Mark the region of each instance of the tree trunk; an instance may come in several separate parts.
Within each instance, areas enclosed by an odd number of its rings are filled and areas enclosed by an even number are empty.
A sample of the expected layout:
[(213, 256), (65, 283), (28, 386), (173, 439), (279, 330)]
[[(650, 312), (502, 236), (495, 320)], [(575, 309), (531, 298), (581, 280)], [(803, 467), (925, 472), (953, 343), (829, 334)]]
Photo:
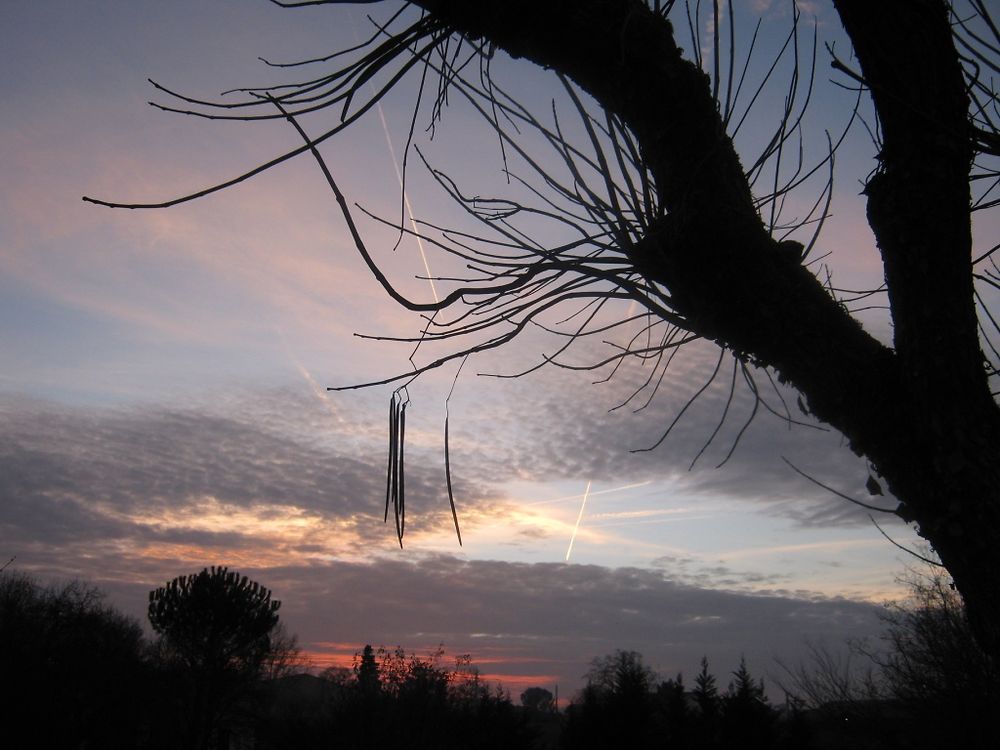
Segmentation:
[(1000, 413), (989, 391), (972, 293), (969, 177), (972, 155), (968, 126), (968, 100), (943, 0), (835, 0), (878, 110), (884, 139), (878, 172), (868, 185), (868, 216), (883, 257), (894, 329), (894, 348), (886, 347), (864, 331), (807, 270), (779, 250), (756, 212), (745, 174), (719, 116), (707, 75), (681, 56), (670, 24), (637, 0), (417, 0), (420, 5), (469, 38), (485, 38), (510, 54), (562, 72), (627, 123), (639, 142), (667, 215), (629, 253), (641, 273), (667, 288), (691, 331), (715, 341), (753, 364), (771, 368), (806, 397), (811, 412), (843, 433), (857, 453), (867, 456), (901, 502), (898, 514), (917, 523), (949, 570), (965, 600), (975, 633), (990, 657), (1000, 660), (1000, 591), (993, 578), (1000, 565)]
[(910, 507), (922, 535), (932, 543), (962, 594), (978, 638), (994, 659), (1000, 657), (1000, 588), (995, 579), (1000, 563), (1000, 415), (989, 389), (979, 338), (973, 292), (969, 176), (973, 158), (968, 95), (950, 29), (947, 6), (940, 0), (914, 0), (873, 3), (862, 0), (835, 0), (835, 5), (850, 36), (879, 115), (882, 135), (879, 170), (867, 185), (868, 217), (883, 259), (894, 328), (894, 345), (904, 374), (902, 395), (915, 418), (919, 439), (887, 477), (894, 492)]

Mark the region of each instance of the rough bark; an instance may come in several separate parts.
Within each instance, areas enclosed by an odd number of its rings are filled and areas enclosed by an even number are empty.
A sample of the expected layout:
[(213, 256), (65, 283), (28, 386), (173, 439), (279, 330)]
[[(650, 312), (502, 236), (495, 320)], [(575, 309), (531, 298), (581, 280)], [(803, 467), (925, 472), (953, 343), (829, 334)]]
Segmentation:
[(965, 599), (978, 638), (992, 658), (1000, 658), (1000, 593), (993, 576), (1000, 567), (1000, 412), (989, 392), (972, 295), (969, 173), (972, 155), (968, 131), (968, 102), (943, 0), (834, 0), (870, 86), (885, 136), (878, 171), (868, 186), (868, 215), (883, 258), (896, 340), (890, 349), (866, 333), (808, 271), (779, 251), (754, 209), (742, 167), (720, 120), (706, 74), (681, 56), (670, 25), (637, 0), (418, 0), (418, 4), (470, 38), (486, 39), (511, 54), (566, 74), (604, 107), (621, 116), (635, 134), (653, 174), (666, 216), (630, 253), (638, 269), (668, 288), (692, 330), (760, 365), (770, 367), (806, 397), (812, 413), (847, 436), (854, 450), (870, 459), (901, 503), (899, 514), (915, 522), (943, 560)]
[(912, 514), (953, 577), (964, 598), (978, 636), (995, 660), (1000, 652), (1000, 590), (995, 577), (1000, 557), (1000, 416), (989, 390), (978, 334), (971, 273), (970, 171), (973, 155), (965, 85), (949, 27), (947, 9), (941, 0), (873, 3), (856, 0), (834, 0), (854, 47), (878, 111), (883, 135), (879, 170), (867, 185), (868, 217), (882, 256), (894, 328), (894, 347), (904, 374), (899, 397), (914, 416), (917, 438), (889, 477), (894, 492), (912, 508)]

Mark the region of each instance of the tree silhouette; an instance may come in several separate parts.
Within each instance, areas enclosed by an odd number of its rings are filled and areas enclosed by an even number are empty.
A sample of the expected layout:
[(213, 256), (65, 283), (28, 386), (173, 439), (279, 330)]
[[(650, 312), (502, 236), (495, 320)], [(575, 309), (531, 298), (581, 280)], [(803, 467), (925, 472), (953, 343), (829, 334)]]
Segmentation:
[(703, 656), (700, 663), (701, 669), (695, 680), (693, 695), (703, 716), (713, 717), (718, 711), (720, 700), (716, 683), (716, 678), (710, 672), (707, 657)]
[(738, 669), (733, 674), (733, 679), (722, 699), (722, 735), (724, 743), (729, 747), (736, 746), (763, 749), (770, 747), (773, 741), (774, 715), (766, 698), (763, 680), (755, 681), (747, 667), (745, 658), (741, 657)]
[(656, 693), (662, 717), (663, 728), (667, 747), (679, 750), (690, 747), (692, 740), (692, 716), (688, 703), (682, 674), (678, 673), (677, 678), (664, 680), (657, 688)]
[[(974, 634), (992, 659), (1000, 659), (1000, 594), (992, 573), (1000, 567), (1000, 415), (990, 383), (997, 374), (996, 321), (986, 306), (987, 293), (1000, 287), (992, 249), (973, 250), (971, 212), (997, 206), (998, 101), (989, 76), (1000, 70), (1000, 34), (982, 0), (882, 0), (833, 0), (858, 65), (832, 54), (832, 65), (872, 108), (877, 161), (864, 181), (869, 220), (884, 266), (885, 287), (871, 292), (887, 299), (893, 327), (891, 347), (866, 332), (847, 309), (850, 297), (838, 293), (806, 265), (831, 194), (827, 184), (804, 219), (781, 218), (786, 196), (820, 168), (832, 166), (832, 155), (811, 168), (791, 154), (804, 128), (800, 103), (808, 100), (813, 76), (794, 29), (788, 40), (797, 74), (762, 152), (739, 157), (732, 138), (744, 121), (737, 102), (758, 97), (742, 87), (744, 75), (723, 31), (721, 1), (711, 2), (715, 35), (705, 56), (697, 30), (693, 32), (694, 60), (685, 58), (669, 16), (674, 0), (414, 0), (418, 18), (402, 9), (361, 46), (316, 62), (332, 67), (295, 85), (248, 91), (246, 101), (213, 103), (180, 96), (173, 110), (220, 119), (287, 119), (303, 137), (304, 145), (233, 180), (164, 203), (130, 204), (134, 208), (172, 205), (226, 187), (298, 154), (312, 152), (331, 186), (358, 250), (389, 294), (408, 309), (430, 316), (422, 340), (454, 345), (452, 351), (417, 368), (421, 371), (510, 342), (534, 322), (562, 337), (563, 344), (543, 361), (587, 370), (638, 358), (658, 366), (645, 389), (654, 393), (675, 348), (700, 337), (721, 348), (716, 377), (729, 353), (732, 383), (742, 374), (757, 405), (769, 408), (752, 377), (763, 370), (799, 392), (799, 407), (843, 433), (852, 448), (871, 462), (870, 491), (887, 486), (899, 502), (894, 513), (915, 523), (948, 568), (966, 602)], [(423, 302), (404, 298), (369, 254), (344, 195), (316, 147), (356, 121), (412, 70), (423, 72), (416, 86), (423, 97), (428, 75), (440, 82), (429, 98), (435, 120), (449, 96), (464, 98), (489, 122), (505, 153), (522, 161), (529, 176), (510, 175), (537, 198), (536, 204), (480, 197), (431, 168), (440, 185), (483, 229), (480, 237), (444, 231), (430, 241), (468, 266), (439, 300)], [(490, 78), (490, 62), (497, 49), (555, 72), (576, 112), (581, 138), (572, 140), (560, 120), (544, 123)], [(618, 323), (648, 322), (643, 333), (598, 362), (578, 365), (560, 359), (571, 343), (610, 327), (599, 315), (619, 300), (639, 305), (641, 317), (622, 315)], [(403, 536), (403, 418), (407, 397), (402, 387), (393, 397), (388, 503), (395, 507), (398, 535)], [(322, 108), (335, 108), (341, 120), (316, 137), (306, 133), (297, 117)], [(562, 175), (536, 160), (520, 144), (530, 131), (551, 147)], [(531, 228), (546, 220), (572, 237), (554, 246)], [(303, 0), (285, 6), (365, 2), (369, 0)], [(570, 311), (559, 328), (550, 321), (556, 307)], [(410, 382), (413, 372), (382, 380)]]
[(586, 675), (587, 684), (568, 710), (569, 720), (565, 729), (564, 744), (569, 747), (594, 748), (618, 746), (625, 747), (637, 747), (646, 744), (657, 730), (652, 721), (653, 691), (655, 684), (655, 674), (643, 661), (642, 655), (637, 652), (618, 649), (614, 653), (593, 659)]
[(375, 652), (370, 644), (366, 644), (360, 656), (355, 658), (354, 673), (358, 689), (364, 695), (375, 695), (381, 690), (378, 665), (375, 658)]
[(1000, 675), (974, 639), (961, 599), (939, 567), (928, 565), (909, 569), (900, 580), (910, 592), (905, 600), (887, 603), (882, 618), (885, 629), (880, 641), (853, 641), (839, 652), (826, 645), (811, 644), (807, 661), (793, 669), (783, 665), (787, 679), (784, 688), (791, 701), (806, 709), (806, 714), (838, 736), (841, 746), (853, 745), (858, 737), (899, 747), (990, 747), (998, 743), (998, 727), (993, 718), (1000, 708)]
[(699, 745), (703, 747), (710, 748), (718, 746), (719, 738), (719, 729), (718, 724), (721, 708), (721, 699), (718, 690), (715, 676), (710, 672), (707, 656), (703, 656), (700, 663), (701, 669), (695, 679), (693, 694), (698, 710), (696, 725)]
[(241, 673), (256, 673), (271, 646), (270, 635), (278, 623), (279, 600), (271, 601), (271, 591), (227, 568), (214, 566), (194, 575), (176, 577), (163, 587), (150, 591), (148, 617), (155, 632), (163, 637), (171, 649), (192, 669), (235, 671)]
[(147, 698), (151, 674), (144, 657), (144, 645), (140, 624), (106, 604), (103, 592), (78, 580), (61, 586), (45, 587), (26, 575), (9, 571), (0, 573), (0, 703), (3, 716), (4, 746), (12, 749), (42, 747), (79, 747), (130, 748), (142, 745), (149, 706)]
[(984, 654), (973, 638), (964, 607), (946, 577), (934, 569), (912, 569), (903, 580), (910, 592), (906, 601), (888, 604), (882, 618), (886, 626), (883, 648), (866, 652), (879, 667), (885, 693), (905, 705), (911, 713), (913, 727), (928, 747), (957, 742), (965, 747), (988, 746), (996, 743), (999, 734), (994, 719), (1000, 706), (1000, 676), (995, 663)]
[(148, 617), (155, 632), (161, 636), (165, 659), (180, 667), (179, 678), (187, 687), (189, 730), (188, 744), (193, 747), (206, 748), (221, 741), (220, 733), (228, 713), (256, 680), (267, 663), (275, 644), (271, 637), (278, 625), (279, 601), (272, 600), (270, 590), (228, 568), (213, 566), (193, 575), (178, 577), (149, 593)]
[(655, 673), (643, 663), (642, 655), (634, 651), (626, 651), (618, 649), (612, 654), (592, 659), (591, 667), (586, 676), (588, 684), (608, 693), (623, 697), (627, 700), (637, 699), (648, 694), (655, 682)]
[(491, 689), (481, 680), (469, 654), (457, 656), (454, 670), (440, 664), (445, 650), (440, 646), (426, 658), (407, 653), (402, 647), (374, 649), (367, 645), (355, 659), (354, 680), (340, 682), (328, 709), (328, 724), (317, 745), (358, 748), (406, 747), (438, 750), (486, 748), (530, 747), (533, 732), (527, 725), (524, 713), (514, 709), (505, 692)]
[(552, 692), (542, 687), (534, 686), (528, 688), (521, 693), (520, 698), (521, 705), (530, 710), (542, 712), (550, 712), (555, 710), (554, 698)]

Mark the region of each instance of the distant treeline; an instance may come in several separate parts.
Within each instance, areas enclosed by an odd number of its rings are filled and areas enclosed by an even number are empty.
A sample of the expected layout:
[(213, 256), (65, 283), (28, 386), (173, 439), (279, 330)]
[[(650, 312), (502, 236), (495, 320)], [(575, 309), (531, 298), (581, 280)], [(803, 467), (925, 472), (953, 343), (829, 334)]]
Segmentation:
[(443, 664), (443, 648), (425, 658), (396, 649), (364, 647), (350, 669), (336, 667), (314, 675), (300, 659), (295, 640), (282, 629), (270, 591), (224, 567), (177, 578), (150, 593), (150, 622), (157, 636), (147, 640), (139, 623), (108, 606), (101, 591), (80, 581), (49, 588), (17, 572), (0, 573), (0, 703), (4, 748), (131, 748), (213, 750), (267, 750), (331, 748), (578, 750), (657, 747), (669, 750), (881, 748), (996, 747), (997, 672), (976, 648), (959, 602), (944, 580), (933, 576), (911, 581), (912, 601), (886, 610), (887, 631), (882, 651), (860, 643), (852, 653), (865, 659), (866, 669), (821, 648), (814, 648), (812, 662), (783, 670), (785, 700), (780, 706), (769, 703), (763, 680), (753, 676), (744, 660), (722, 689), (706, 658), (689, 686), (681, 675), (661, 681), (633, 650), (594, 658), (584, 687), (561, 712), (547, 689), (535, 686), (522, 692), (518, 706), (503, 689), (483, 683), (470, 655), (459, 656), (451, 666)]
[(442, 665), (443, 649), (425, 658), (395, 650), (367, 648), (357, 655), (355, 669), (311, 674), (300, 658), (294, 637), (286, 635), (277, 618), (279, 605), (265, 588), (223, 567), (179, 577), (150, 593), (150, 620), (157, 637), (147, 640), (139, 623), (112, 608), (99, 588), (80, 582), (45, 587), (26, 574), (0, 572), (0, 713), (3, 717), (1, 746), (6, 750), (62, 749), (277, 750), (284, 748), (480, 748), (484, 750), (533, 747), (536, 731), (529, 727), (528, 711), (514, 705), (506, 693), (484, 683), (469, 656), (459, 657), (452, 668)]

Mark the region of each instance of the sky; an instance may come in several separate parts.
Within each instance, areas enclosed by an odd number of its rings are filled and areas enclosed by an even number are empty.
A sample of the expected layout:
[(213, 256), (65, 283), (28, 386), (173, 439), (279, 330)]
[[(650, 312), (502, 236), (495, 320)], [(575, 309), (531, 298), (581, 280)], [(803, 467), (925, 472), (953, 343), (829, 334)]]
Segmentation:
[[(347, 665), (366, 642), (427, 654), (441, 642), (450, 654), (469, 653), (485, 675), (517, 694), (531, 684), (575, 692), (591, 659), (618, 649), (639, 651), (662, 676), (694, 676), (704, 654), (723, 684), (743, 653), (754, 673), (780, 678), (776, 658), (794, 664), (812, 643), (878, 636), (880, 604), (903, 593), (896, 580), (909, 558), (885, 539), (865, 512), (794, 471), (793, 466), (839, 492), (890, 509), (894, 501), (867, 494), (868, 467), (837, 436), (798, 412), (794, 393), (780, 392), (800, 426), (765, 411), (754, 419), (720, 469), (752, 407), (747, 387), (737, 388), (727, 419), (710, 446), (699, 454), (725, 410), (730, 370), (694, 402), (667, 438), (647, 452), (714, 369), (718, 354), (699, 342), (682, 349), (651, 404), (623, 404), (649, 374), (641, 363), (630, 363), (604, 384), (597, 374), (547, 367), (520, 378), (487, 377), (529, 368), (557, 346), (538, 330), (501, 349), (428, 373), (408, 389), (407, 530), (402, 550), (383, 518), (389, 388), (326, 391), (407, 372), (412, 346), (354, 335), (415, 337), (425, 323), (390, 300), (361, 261), (316, 164), (303, 157), (218, 194), (166, 210), (116, 211), (80, 201), (83, 195), (128, 202), (160, 201), (220, 182), (299, 144), (289, 124), (215, 122), (158, 111), (146, 101), (170, 102), (146, 78), (192, 96), (213, 97), (228, 89), (294, 80), (300, 73), (262, 63), (318, 57), (353, 44), (398, 5), (282, 10), (263, 0), (43, 0), (0, 6), (0, 351), (0, 558), (46, 582), (84, 578), (109, 592), (110, 602), (142, 620), (149, 589), (209, 565), (229, 565), (271, 588), (286, 624), (316, 668)], [(401, 213), (399, 168), (416, 89), (409, 77), (382, 104), (322, 147), (348, 200), (392, 221)], [(857, 125), (839, 153), (831, 219), (817, 245), (818, 269), (846, 289), (878, 287), (882, 276), (858, 191), (874, 164), (869, 136)], [(500, 147), (484, 122), (455, 96), (430, 137), (426, 108), (417, 117), (416, 142), (433, 164), (475, 195), (507, 195)], [(355, 210), (366, 244), (400, 290), (427, 301), (435, 292), (422, 276), (454, 273), (455, 264), (428, 244), (424, 250)], [(847, 121), (853, 95), (834, 85), (822, 43), (848, 50), (827, 4), (800, 3), (810, 46), (813, 24), (820, 40), (816, 88), (806, 122), (816, 150)], [(464, 218), (410, 151), (406, 195), (416, 219), (460, 228)], [(546, 72), (497, 56), (495, 79), (545, 116), (561, 86)], [(757, 1), (735, 3), (744, 34), (761, 18), (761, 47), (773, 50), (788, 32), (789, 5)], [(456, 541), (445, 487), (443, 427), (447, 408), (451, 471), (464, 544)], [(887, 341), (891, 331), (882, 309), (859, 312), (867, 330)], [(914, 531), (883, 513), (881, 527), (902, 545), (916, 544)], [(767, 133), (750, 118), (738, 142), (749, 151)], [(336, 115), (326, 111), (302, 120), (313, 133), (330, 126)], [(581, 345), (569, 360), (584, 365), (601, 357), (597, 346)], [(788, 202), (793, 214), (816, 198), (807, 191)], [(757, 374), (771, 404), (784, 409), (764, 374)], [(781, 99), (780, 91), (762, 95), (764, 115)]]

